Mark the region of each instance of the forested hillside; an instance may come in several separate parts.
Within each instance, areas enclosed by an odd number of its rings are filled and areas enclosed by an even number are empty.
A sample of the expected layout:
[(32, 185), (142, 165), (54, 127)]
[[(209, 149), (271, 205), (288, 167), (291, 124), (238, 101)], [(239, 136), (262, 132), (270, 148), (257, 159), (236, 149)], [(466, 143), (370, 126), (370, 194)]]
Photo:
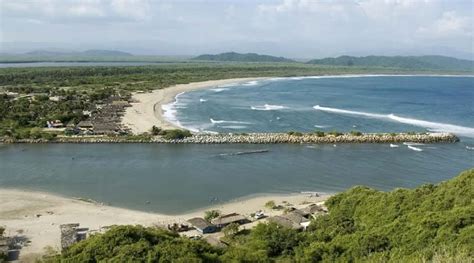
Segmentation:
[(223, 53), (215, 55), (206, 54), (193, 58), (193, 60), (214, 61), (222, 61), (245, 62), (294, 62), (293, 60), (282, 57), (271, 56), (267, 55), (262, 55), (254, 53), (248, 53), (244, 54), (233, 52), (226, 52), (228, 53)]

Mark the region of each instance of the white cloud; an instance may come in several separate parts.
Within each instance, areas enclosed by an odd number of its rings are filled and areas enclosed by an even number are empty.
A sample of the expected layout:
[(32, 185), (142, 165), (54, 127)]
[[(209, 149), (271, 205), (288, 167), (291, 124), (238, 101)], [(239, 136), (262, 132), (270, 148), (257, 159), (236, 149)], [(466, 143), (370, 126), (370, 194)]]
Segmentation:
[(146, 20), (150, 19), (150, 5), (148, 0), (111, 0), (110, 4), (114, 12), (120, 16), (132, 18), (136, 20)]
[(17, 17), (27, 17), (39, 20), (61, 22), (72, 22), (76, 23), (81, 21), (74, 18), (87, 18), (119, 20), (121, 19), (138, 21), (150, 19), (150, 7), (149, 0), (71, 0), (67, 1), (61, 0), (43, 0), (19, 1), (0, 0), (1, 9), (2, 15)]
[(150, 48), (161, 49), (151, 41), (165, 42), (177, 49), (176, 54), (199, 50), (206, 52), (223, 51), (233, 49), (237, 51), (254, 51), (284, 55), (307, 57), (360, 53), (374, 53), (381, 54), (389, 50), (426, 50), (427, 46), (438, 46), (466, 51), (472, 50), (473, 2), (469, 1), (433, 0), (254, 0), (250, 1), (230, 0), (223, 1), (213, 0), (26, 0), (0, 0), (0, 14), (2, 21), (2, 36), (5, 41), (62, 39), (67, 42), (76, 39), (98, 43), (123, 41), (129, 39), (141, 39), (137, 43), (149, 43)]

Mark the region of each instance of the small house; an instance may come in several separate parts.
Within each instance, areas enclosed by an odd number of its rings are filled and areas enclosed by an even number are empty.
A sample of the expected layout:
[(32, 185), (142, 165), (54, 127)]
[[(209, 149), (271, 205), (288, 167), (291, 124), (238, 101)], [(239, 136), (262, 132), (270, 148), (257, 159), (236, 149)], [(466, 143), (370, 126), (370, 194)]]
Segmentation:
[(217, 229), (216, 226), (210, 223), (204, 219), (199, 217), (195, 217), (188, 220), (187, 221), (197, 230), (201, 233), (203, 234), (216, 232)]
[(93, 129), (93, 125), (91, 121), (82, 121), (78, 123), (77, 127), (81, 129), (82, 130), (84, 130)]
[(309, 215), (316, 216), (316, 215), (325, 214), (327, 213), (327, 209), (322, 206), (320, 206), (316, 204), (312, 204), (307, 207), (303, 208), (302, 211), (303, 211)]
[(299, 224), (294, 222), (288, 218), (284, 216), (274, 216), (269, 218), (268, 217), (268, 222), (275, 223), (280, 226), (289, 228), (297, 230), (301, 230), (303, 227)]
[(301, 213), (295, 212), (293, 211), (286, 214), (279, 216), (275, 216), (268, 219), (269, 222), (273, 222), (279, 225), (290, 228), (298, 230), (304, 230), (308, 227), (310, 223), (309, 219), (301, 215)]
[(220, 228), (224, 227), (232, 223), (243, 224), (250, 222), (245, 216), (235, 213), (230, 213), (232, 214), (223, 215), (213, 219), (211, 221), (213, 224)]

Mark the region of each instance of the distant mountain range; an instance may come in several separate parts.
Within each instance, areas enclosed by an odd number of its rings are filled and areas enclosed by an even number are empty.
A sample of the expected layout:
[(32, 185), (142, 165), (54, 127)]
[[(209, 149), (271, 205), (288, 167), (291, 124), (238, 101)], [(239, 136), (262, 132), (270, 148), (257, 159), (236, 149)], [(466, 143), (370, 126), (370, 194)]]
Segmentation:
[(194, 58), (191, 60), (212, 61), (222, 61), (245, 62), (296, 62), (293, 60), (282, 57), (279, 57), (267, 55), (262, 55), (254, 53), (247, 53), (245, 54), (233, 52), (223, 53), (214, 55), (208, 54), (201, 55)]
[(474, 61), (434, 55), (428, 56), (344, 56), (315, 59), (306, 62), (293, 60), (288, 58), (254, 53), (245, 53), (229, 52), (218, 54), (205, 54), (192, 58), (174, 58), (154, 56), (135, 56), (130, 53), (114, 50), (94, 50), (76, 51), (37, 50), (20, 54), (0, 54), (0, 62), (43, 62), (51, 61), (58, 62), (62, 61), (75, 62), (85, 62), (83, 61), (98, 62), (108, 61), (115, 62), (181, 62), (186, 63), (190, 61), (203, 62), (215, 61), (216, 62), (250, 62), (273, 63), (296, 63), (312, 65), (354, 67), (406, 69), (404, 70), (424, 70), (447, 71), (474, 71)]
[(368, 56), (362, 57), (344, 56), (333, 58), (316, 59), (306, 62), (310, 64), (340, 66), (369, 67), (384, 67), (410, 69), (422, 69), (464, 71), (468, 70), (470, 71), (474, 70), (474, 61), (466, 60), (443, 56)]
[(36, 50), (34, 51), (28, 52), (23, 54), (23, 55), (30, 56), (92, 56), (90, 57), (99, 56), (134, 56), (131, 54), (126, 52), (111, 50), (89, 50), (78, 52), (64, 52), (56, 51), (40, 50)]

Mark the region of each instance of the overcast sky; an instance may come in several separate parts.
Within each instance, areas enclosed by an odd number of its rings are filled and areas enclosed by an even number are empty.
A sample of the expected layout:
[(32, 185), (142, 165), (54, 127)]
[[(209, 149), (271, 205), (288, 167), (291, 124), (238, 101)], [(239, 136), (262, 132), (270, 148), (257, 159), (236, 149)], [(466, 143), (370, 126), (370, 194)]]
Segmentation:
[(185, 1), (157, 0), (0, 0), (0, 35), (2, 52), (20, 52), (35, 49), (55, 48), (76, 50), (95, 49), (118, 49), (138, 54), (191, 55), (203, 53), (217, 53), (226, 51), (253, 52), (300, 58), (313, 58), (346, 54), (355, 55), (380, 54), (387, 55), (440, 54), (472, 58), (473, 48), (473, 21), (474, 5), (472, 0), (278, 0), (271, 1), (219, 0), (189, 0)]

